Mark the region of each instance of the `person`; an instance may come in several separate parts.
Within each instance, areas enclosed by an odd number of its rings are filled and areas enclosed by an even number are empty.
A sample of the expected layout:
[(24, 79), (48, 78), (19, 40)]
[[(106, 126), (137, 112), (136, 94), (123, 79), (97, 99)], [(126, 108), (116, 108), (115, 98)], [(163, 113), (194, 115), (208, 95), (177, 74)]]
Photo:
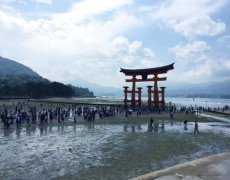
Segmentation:
[(184, 130), (187, 131), (188, 130), (187, 126), (187, 122), (189, 121), (185, 120), (184, 123)]
[(199, 134), (198, 125), (197, 121), (195, 121), (195, 126), (194, 133), (195, 135), (197, 131), (197, 134)]
[(185, 120), (184, 122), (184, 126), (187, 127), (187, 122), (189, 121)]
[(151, 118), (150, 117), (150, 121), (148, 129), (149, 132), (152, 132), (153, 128), (153, 124), (154, 120)]

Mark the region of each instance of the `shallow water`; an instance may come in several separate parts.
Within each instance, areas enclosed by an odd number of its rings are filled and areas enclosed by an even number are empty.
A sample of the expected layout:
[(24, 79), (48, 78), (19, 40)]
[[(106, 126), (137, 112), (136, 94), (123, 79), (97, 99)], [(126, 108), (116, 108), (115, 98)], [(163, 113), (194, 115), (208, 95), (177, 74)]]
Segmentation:
[(35, 127), (31, 129), (25, 128), (18, 129), (14, 128), (9, 130), (1, 129), (0, 132), (0, 179), (83, 179), (126, 179), (147, 173), (180, 163), (210, 155), (230, 150), (230, 129), (223, 126), (212, 126), (212, 123), (199, 124), (199, 129), (202, 134), (196, 135), (193, 134), (194, 123), (188, 123), (188, 131), (184, 130), (183, 123), (168, 121), (160, 121), (155, 125), (154, 132), (147, 132), (147, 124), (136, 125), (132, 124), (121, 125), (111, 124), (100, 125), (91, 123), (84, 125), (77, 125), (67, 126), (63, 125), (52, 127), (53, 126)]

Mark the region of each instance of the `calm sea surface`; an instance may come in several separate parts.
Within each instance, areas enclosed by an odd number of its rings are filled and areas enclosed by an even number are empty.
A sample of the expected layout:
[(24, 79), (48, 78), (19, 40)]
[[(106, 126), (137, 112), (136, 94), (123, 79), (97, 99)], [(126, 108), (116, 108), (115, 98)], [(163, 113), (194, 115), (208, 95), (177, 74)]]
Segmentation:
[[(211, 98), (186, 98), (170, 97), (166, 97), (165, 99), (166, 103), (168, 103), (170, 102), (177, 105), (178, 107), (183, 106), (184, 106), (188, 107), (192, 105), (193, 107), (198, 106), (200, 106), (206, 108), (208, 107), (213, 108), (223, 108), (225, 105), (230, 106), (230, 99)], [(142, 97), (142, 100), (147, 102), (147, 97)], [(118, 97), (120, 98), (113, 97), (116, 99), (123, 99), (123, 97)]]
[(166, 98), (165, 100), (166, 102), (170, 102), (174, 103), (178, 106), (187, 106), (187, 107), (192, 105), (193, 107), (196, 106), (208, 107), (212, 108), (216, 108), (220, 107), (221, 108), (225, 106), (226, 105), (230, 106), (230, 99), (226, 99), (212, 98)]

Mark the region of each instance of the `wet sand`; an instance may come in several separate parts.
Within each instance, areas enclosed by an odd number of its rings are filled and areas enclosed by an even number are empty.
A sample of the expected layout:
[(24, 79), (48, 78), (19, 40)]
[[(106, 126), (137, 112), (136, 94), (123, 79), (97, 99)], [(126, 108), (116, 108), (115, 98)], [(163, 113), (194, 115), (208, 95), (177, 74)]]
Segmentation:
[(148, 174), (133, 178), (130, 180), (153, 180), (151, 179), (158, 180), (177, 180), (181, 179), (186, 180), (229, 180), (230, 176), (230, 153), (222, 153), (215, 155), (204, 158), (199, 159), (184, 163), (173, 166), (168, 168), (153, 172)]
[[(183, 128), (183, 122), (177, 122), (169, 120), (163, 121), (159, 120), (159, 127), (151, 133), (147, 131), (147, 123), (141, 121), (145, 119), (148, 123), (149, 118), (121, 118), (109, 118), (93, 122), (89, 122), (79, 119), (76, 125), (71, 120), (60, 125), (54, 121), (54, 126), (50, 125), (46, 125), (30, 129), (23, 127), (18, 129), (14, 124), (10, 131), (0, 130), (0, 151), (5, 155), (0, 157), (1, 164), (0, 167), (0, 179), (31, 179), (31, 176), (41, 179), (102, 179), (127, 179), (153, 171), (168, 167), (183, 162), (185, 162), (221, 152), (225, 152), (230, 149), (228, 129), (223, 127), (214, 127), (200, 123), (200, 127), (201, 135), (193, 135), (193, 123), (189, 121), (187, 132)], [(219, 133), (225, 130), (225, 135)], [(164, 128), (160, 125), (164, 122)], [(177, 144), (183, 144), (183, 146), (177, 146)], [(175, 175), (174, 172), (168, 175)]]

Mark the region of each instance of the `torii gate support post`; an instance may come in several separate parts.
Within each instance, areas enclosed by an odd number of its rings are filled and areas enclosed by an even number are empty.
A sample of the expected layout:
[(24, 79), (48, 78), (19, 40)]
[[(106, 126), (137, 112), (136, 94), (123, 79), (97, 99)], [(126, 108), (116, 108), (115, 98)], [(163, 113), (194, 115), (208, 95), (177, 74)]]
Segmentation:
[(161, 89), (162, 99), (161, 103), (162, 101), (162, 107), (166, 106), (165, 105), (165, 88), (167, 87), (160, 87)]
[(130, 87), (127, 86), (122, 87), (124, 88), (124, 95), (125, 95), (124, 99), (125, 107), (127, 107), (128, 101), (128, 88)]
[(136, 75), (133, 75), (132, 82), (132, 93), (131, 98), (132, 96), (131, 103), (132, 107), (135, 107), (135, 102), (136, 102), (135, 98), (136, 90), (135, 91), (136, 87)]
[(153, 75), (155, 76), (154, 81), (154, 106), (157, 107), (159, 106), (159, 95), (158, 91), (157, 78), (157, 74)]
[(151, 105), (151, 101), (152, 102), (151, 98), (152, 94), (152, 87), (154, 86), (147, 86), (148, 90), (148, 105), (150, 109)]
[(138, 89), (138, 106), (141, 107), (141, 92), (142, 88), (140, 87), (136, 88)]

